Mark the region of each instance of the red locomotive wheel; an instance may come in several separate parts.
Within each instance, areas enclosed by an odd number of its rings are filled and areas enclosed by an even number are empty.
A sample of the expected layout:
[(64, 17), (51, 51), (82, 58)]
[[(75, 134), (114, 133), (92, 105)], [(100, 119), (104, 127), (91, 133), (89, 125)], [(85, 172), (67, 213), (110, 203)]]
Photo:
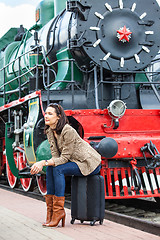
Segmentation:
[[(6, 161), (6, 167), (7, 177), (9, 185), (12, 189), (18, 186), (18, 184), (17, 177), (14, 176), (11, 171), (7, 160)], [(14, 159), (16, 166), (17, 164), (16, 152), (14, 155)]]
[(40, 177), (36, 176), (37, 183), (38, 187), (39, 190), (42, 195), (46, 195), (47, 191), (46, 186), (46, 175), (41, 175)]
[[(31, 192), (33, 189), (32, 178), (20, 178), (20, 180), (23, 190), (26, 192), (30, 190)], [(27, 165), (27, 160), (25, 156), (26, 155), (21, 152), (17, 152), (18, 163), (19, 169), (19, 170), (24, 169)]]

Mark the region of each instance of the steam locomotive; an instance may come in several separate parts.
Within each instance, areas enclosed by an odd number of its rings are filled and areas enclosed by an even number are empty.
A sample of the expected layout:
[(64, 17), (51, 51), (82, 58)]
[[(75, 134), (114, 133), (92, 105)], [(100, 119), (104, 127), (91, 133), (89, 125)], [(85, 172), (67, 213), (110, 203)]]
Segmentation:
[(102, 163), (101, 174), (105, 180), (105, 199), (115, 199), (153, 197), (159, 200), (160, 194), (160, 143), (160, 74), (160, 56), (159, 52), (160, 40), (160, 9), (156, 0), (102, 0), (98, 2), (94, 0), (44, 0), (36, 7), (36, 23), (28, 31), (21, 25), (19, 29), (11, 28), (0, 40), (0, 125), (0, 173), (1, 179), (6, 174), (10, 187), (14, 188), (20, 183), (25, 192), (33, 189), (33, 178), (36, 178), (39, 190), (42, 194), (46, 194), (45, 169), (39, 174), (33, 177), (29, 176), (28, 168), (37, 161), (50, 158), (51, 154), (49, 144), (44, 133), (44, 112), (47, 105), (52, 102), (62, 104), (70, 123), (84, 139), (102, 154)]

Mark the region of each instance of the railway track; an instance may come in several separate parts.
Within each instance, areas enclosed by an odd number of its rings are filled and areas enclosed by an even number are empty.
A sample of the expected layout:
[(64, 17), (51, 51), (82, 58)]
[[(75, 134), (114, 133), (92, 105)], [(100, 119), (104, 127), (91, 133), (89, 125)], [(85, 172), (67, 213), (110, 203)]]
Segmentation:
[[(141, 199), (126, 199), (124, 200), (106, 200), (105, 219), (121, 224), (141, 230), (146, 232), (160, 236), (160, 206), (152, 199), (147, 200)], [(44, 201), (44, 197), (39, 193), (38, 188), (35, 188), (33, 192), (24, 192), (24, 190), (20, 188), (16, 188), (12, 189), (5, 183), (1, 183), (0, 188), (7, 189), (5, 190), (11, 191), (33, 198), (37, 199), (41, 201)], [(66, 198), (65, 205), (66, 209), (71, 207), (70, 194), (66, 194)]]

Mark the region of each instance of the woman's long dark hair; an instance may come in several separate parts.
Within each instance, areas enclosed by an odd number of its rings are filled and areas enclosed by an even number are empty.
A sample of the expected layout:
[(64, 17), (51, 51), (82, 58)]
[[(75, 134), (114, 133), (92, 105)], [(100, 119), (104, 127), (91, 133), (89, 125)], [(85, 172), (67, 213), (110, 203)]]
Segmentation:
[[(62, 132), (63, 126), (64, 128), (65, 124), (69, 123), (68, 119), (64, 111), (64, 110), (61, 105), (60, 105), (56, 103), (51, 103), (46, 107), (51, 107), (55, 109), (56, 113), (59, 118), (55, 129), (52, 130), (55, 130), (58, 135)], [(45, 125), (44, 131), (46, 134), (46, 130), (50, 127), (47, 125)]]

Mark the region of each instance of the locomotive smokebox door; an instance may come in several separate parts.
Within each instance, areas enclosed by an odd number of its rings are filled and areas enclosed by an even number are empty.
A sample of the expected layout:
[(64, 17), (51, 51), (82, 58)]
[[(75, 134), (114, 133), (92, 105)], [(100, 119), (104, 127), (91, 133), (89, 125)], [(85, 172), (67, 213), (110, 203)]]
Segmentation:
[[(76, 49), (79, 45), (82, 54), (86, 53), (89, 57), (86, 61), (89, 66), (92, 61), (99, 65), (102, 65), (105, 69), (122, 72), (144, 69), (156, 55), (158, 53), (159, 47), (160, 17), (159, 19), (160, 9), (158, 3), (154, 0), (143, 0), (139, 1), (127, 0), (104, 0), (100, 1), (94, 0), (90, 0), (86, 1), (82, 0), (81, 4), (84, 10), (84, 17), (82, 17), (82, 8), (78, 5), (70, 7), (69, 11), (77, 12), (78, 10), (79, 16), (77, 23), (77, 39), (71, 40), (70, 43), (70, 48), (76, 58)], [(79, 56), (77, 54), (77, 60), (81, 64)], [(71, 6), (72, 1), (69, 1)]]

